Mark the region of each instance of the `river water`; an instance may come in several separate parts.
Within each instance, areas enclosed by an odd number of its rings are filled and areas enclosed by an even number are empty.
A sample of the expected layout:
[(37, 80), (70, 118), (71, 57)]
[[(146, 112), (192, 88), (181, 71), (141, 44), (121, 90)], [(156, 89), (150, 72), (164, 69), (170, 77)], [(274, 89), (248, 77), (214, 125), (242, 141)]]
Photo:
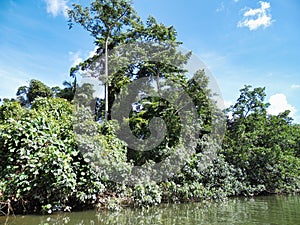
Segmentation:
[(52, 215), (40, 216), (35, 215), (23, 216), (0, 217), (0, 224), (11, 225), (101, 225), (136, 225), (151, 225), (155, 224), (164, 225), (219, 225), (221, 224), (232, 225), (236, 224), (241, 225), (250, 225), (254, 224), (265, 225), (300, 225), (300, 195), (292, 196), (272, 196), (249, 198), (232, 198), (225, 202), (187, 203), (189, 204), (165, 204), (157, 207), (153, 207), (147, 210), (137, 209), (126, 209), (119, 212), (100, 212), (90, 211), (67, 213), (61, 213)]

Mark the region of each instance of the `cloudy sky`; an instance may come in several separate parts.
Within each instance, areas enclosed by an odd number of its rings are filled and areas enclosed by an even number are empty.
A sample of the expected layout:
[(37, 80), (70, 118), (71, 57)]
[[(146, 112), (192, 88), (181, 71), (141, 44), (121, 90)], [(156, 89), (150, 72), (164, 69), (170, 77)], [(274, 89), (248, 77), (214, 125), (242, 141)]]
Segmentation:
[[(266, 87), (267, 99), (271, 104), (269, 113), (276, 114), (286, 109), (291, 110), (291, 114), (296, 122), (300, 122), (300, 58), (300, 0), (270, 0), (266, 1), (250, 0), (193, 0), (183, 1), (165, 0), (161, 1), (153, 0), (134, 0), (134, 7), (142, 18), (146, 19), (148, 15), (153, 15), (161, 22), (175, 27), (178, 33), (179, 40), (183, 41), (184, 47), (194, 52), (207, 66), (218, 83), (226, 104), (233, 104), (239, 95), (239, 90), (246, 84), (255, 87)], [(0, 5), (0, 98), (7, 97), (14, 97), (18, 86), (27, 85), (30, 79), (38, 79), (50, 86), (59, 85), (65, 80), (69, 80), (69, 68), (89, 56), (94, 49), (93, 40), (87, 33), (77, 26), (70, 30), (68, 28), (66, 11), (73, 3), (88, 4), (89, 0), (37, 0), (33, 1), (15, 0), (1, 0)]]

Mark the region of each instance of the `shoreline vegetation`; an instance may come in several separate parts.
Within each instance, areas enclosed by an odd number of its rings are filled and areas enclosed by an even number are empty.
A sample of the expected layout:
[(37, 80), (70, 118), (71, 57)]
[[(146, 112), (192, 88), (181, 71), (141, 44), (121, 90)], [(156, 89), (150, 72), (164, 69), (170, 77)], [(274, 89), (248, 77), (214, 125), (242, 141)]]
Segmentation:
[[(28, 86), (19, 87), (15, 99), (2, 99), (0, 107), (0, 214), (4, 215), (37, 213), (50, 214), (54, 212), (80, 210), (95, 208), (101, 210), (119, 210), (124, 207), (148, 207), (166, 203), (175, 203), (195, 201), (211, 201), (225, 200), (229, 197), (296, 193), (300, 192), (300, 125), (293, 123), (288, 111), (275, 115), (270, 115), (266, 112), (270, 104), (265, 102), (265, 88), (256, 88), (246, 85), (240, 91), (240, 95), (235, 104), (224, 110), (219, 109), (211, 97), (215, 94), (208, 88), (209, 80), (204, 70), (197, 71), (192, 79), (187, 78), (184, 66), (189, 60), (191, 53), (184, 54), (175, 50), (182, 44), (177, 39), (176, 29), (157, 22), (152, 16), (145, 23), (140, 19), (128, 0), (95, 0), (87, 8), (74, 4), (69, 13), (69, 27), (80, 24), (95, 40), (97, 53), (70, 70), (71, 82), (63, 82), (64, 87), (50, 87), (38, 80), (31, 80)], [(112, 111), (122, 112), (122, 108), (114, 103), (126, 86), (142, 78), (157, 85), (157, 89), (167, 86), (170, 80), (177, 85), (191, 99), (198, 118), (191, 129), (186, 129), (186, 121), (194, 119), (187, 116), (183, 122), (176, 105), (156, 96), (142, 98), (135, 103), (139, 106), (131, 109), (129, 117), (122, 122), (111, 119)], [(137, 175), (133, 182), (114, 181), (114, 174), (130, 174), (135, 166), (139, 166), (150, 171), (153, 165), (167, 159), (171, 155), (176, 153), (177, 146), (182, 146), (184, 152), (188, 151), (184, 138), (193, 134), (195, 128), (197, 132), (195, 152), (188, 157), (178, 155), (185, 160), (177, 173), (155, 182), (148, 173), (140, 174), (144, 181), (140, 183)], [(144, 56), (142, 61), (123, 66), (117, 72), (110, 69), (108, 51), (123, 45), (144, 43), (148, 44), (153, 42), (162, 44), (170, 54), (164, 55), (164, 63), (151, 61), (146, 49), (134, 49), (131, 51)], [(165, 137), (159, 145), (148, 151), (138, 151), (117, 136), (123, 125), (129, 126), (135, 137), (145, 140), (151, 136), (153, 128), (150, 122), (153, 117), (160, 117), (165, 123), (167, 131)], [(81, 73), (95, 69), (95, 64), (103, 55), (106, 60), (102, 61), (103, 82), (105, 86), (104, 98), (95, 97), (92, 84), (78, 84), (77, 79)], [(211, 149), (216, 155), (207, 161), (206, 149)], [(172, 92), (173, 97), (180, 98), (180, 94)], [(124, 59), (121, 48), (118, 57)], [(96, 170), (90, 163), (97, 162)], [(180, 136), (183, 130), (187, 132), (184, 137)], [(215, 120), (219, 122), (220, 127), (214, 125)], [(224, 122), (226, 129), (221, 126)], [(146, 147), (136, 145), (142, 149)], [(210, 135), (217, 130), (216, 134)]]

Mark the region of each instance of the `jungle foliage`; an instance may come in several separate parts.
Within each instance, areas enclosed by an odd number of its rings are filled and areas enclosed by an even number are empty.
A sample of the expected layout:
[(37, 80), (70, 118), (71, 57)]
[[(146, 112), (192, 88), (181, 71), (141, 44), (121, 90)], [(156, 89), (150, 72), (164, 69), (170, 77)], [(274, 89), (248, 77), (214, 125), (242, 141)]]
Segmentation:
[[(0, 107), (0, 202), (2, 211), (22, 213), (65, 211), (94, 207), (115, 210), (125, 206), (147, 207), (166, 202), (177, 202), (211, 200), (222, 200), (232, 196), (249, 196), (265, 194), (298, 192), (300, 187), (300, 126), (293, 123), (288, 111), (275, 115), (268, 115), (267, 110), (269, 105), (265, 100), (265, 88), (242, 87), (236, 103), (223, 112), (219, 109), (212, 97), (214, 93), (208, 87), (209, 80), (204, 70), (197, 71), (192, 79), (187, 78), (184, 67), (192, 53), (183, 54), (174, 50), (180, 45), (175, 29), (159, 23), (151, 16), (144, 24), (127, 0), (95, 0), (89, 8), (76, 5), (69, 11), (71, 27), (78, 23), (93, 36), (98, 53), (71, 69), (72, 82), (64, 82), (64, 88), (50, 87), (37, 80), (31, 80), (28, 87), (23, 85), (18, 90), (16, 99), (2, 101)], [(148, 151), (136, 151), (117, 135), (124, 124), (111, 118), (112, 108), (117, 97), (127, 85), (141, 78), (146, 78), (147, 82), (155, 82), (158, 77), (162, 82), (156, 86), (163, 85), (169, 80), (178, 85), (191, 98), (198, 118), (195, 124), (197, 132), (195, 151), (185, 162), (177, 173), (160, 181), (153, 181), (130, 184), (114, 181), (113, 174), (126, 174), (131, 172), (134, 166), (147, 166), (162, 161), (172, 154), (175, 147), (182, 144), (180, 133), (184, 128), (176, 106), (159, 97), (147, 97), (133, 103), (140, 107), (132, 108), (129, 119), (122, 121), (128, 125), (135, 136), (145, 140), (151, 135), (151, 119), (158, 116), (165, 122), (167, 131), (166, 136), (158, 146)], [(103, 80), (106, 88), (105, 98), (94, 97), (92, 87), (88, 84), (77, 84), (77, 77), (83, 71), (91, 70), (96, 60), (106, 52), (121, 45), (145, 41), (157, 41), (174, 53), (165, 55), (165, 63), (149, 61), (145, 52), (145, 60), (135, 64), (131, 63), (105, 76)], [(211, 134), (222, 127), (214, 126), (213, 121), (225, 119), (226, 127), (225, 135)], [(205, 152), (207, 148), (212, 149), (215, 154), (208, 164), (203, 163), (207, 156)], [(99, 170), (95, 170), (90, 161), (96, 158)], [(89, 154), (91, 149), (96, 149), (98, 154)], [(171, 66), (175, 60), (176, 66)]]

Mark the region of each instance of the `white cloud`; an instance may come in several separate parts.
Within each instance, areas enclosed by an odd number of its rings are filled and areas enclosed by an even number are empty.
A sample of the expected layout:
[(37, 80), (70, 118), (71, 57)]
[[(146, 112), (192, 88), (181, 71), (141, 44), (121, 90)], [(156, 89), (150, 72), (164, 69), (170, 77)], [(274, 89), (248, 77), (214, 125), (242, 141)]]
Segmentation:
[(272, 21), (272, 16), (270, 12), (271, 6), (269, 2), (266, 2), (260, 1), (260, 8), (253, 9), (251, 8), (246, 11), (243, 15), (244, 18), (240, 21), (238, 22), (237, 26), (240, 27), (248, 27), (250, 31), (251, 30), (255, 30), (259, 28), (259, 27), (263, 27), (265, 28), (270, 26), (274, 21), (273, 19)]
[(232, 101), (230, 101), (224, 100), (224, 107), (227, 108), (228, 108), (233, 104)]
[(269, 100), (270, 106), (268, 110), (268, 113), (272, 115), (277, 115), (280, 113), (285, 111), (286, 110), (290, 110), (290, 112), (289, 116), (293, 117), (296, 112), (296, 108), (288, 103), (285, 95), (281, 93), (277, 93), (279, 94), (272, 95)]
[(236, 1), (236, 3), (240, 1), (238, 0), (234, 0), (235, 3)]
[(67, 10), (70, 8), (67, 5), (68, 0), (43, 0), (46, 2), (47, 6), (47, 12), (53, 15), (54, 16), (56, 16), (60, 14), (65, 15), (63, 16), (68, 17)]
[(88, 57), (89, 58), (94, 57), (92, 56), (96, 55), (98, 47), (96, 45), (95, 48), (91, 51), (89, 52)]
[(83, 62), (83, 60), (80, 56), (80, 52), (75, 52), (77, 53), (71, 52), (69, 52), (70, 58), (70, 62), (71, 60), (72, 64), (71, 66), (73, 67), (77, 65), (82, 62)]
[(71, 67), (72, 66), (73, 67), (84, 61), (84, 59), (93, 57), (93, 56), (97, 54), (97, 51), (98, 47), (96, 46), (95, 45), (94, 49), (88, 52), (83, 53), (79, 51), (75, 52), (70, 51), (69, 54), (69, 59), (72, 63)]
[(294, 89), (299, 89), (300, 87), (300, 85), (296, 84), (291, 85), (291, 88)]
[[(228, 109), (231, 105), (233, 105), (232, 101), (230, 101), (224, 100), (224, 109)], [(233, 112), (227, 112), (227, 115), (229, 119), (232, 119), (233, 118), (232, 113)]]

